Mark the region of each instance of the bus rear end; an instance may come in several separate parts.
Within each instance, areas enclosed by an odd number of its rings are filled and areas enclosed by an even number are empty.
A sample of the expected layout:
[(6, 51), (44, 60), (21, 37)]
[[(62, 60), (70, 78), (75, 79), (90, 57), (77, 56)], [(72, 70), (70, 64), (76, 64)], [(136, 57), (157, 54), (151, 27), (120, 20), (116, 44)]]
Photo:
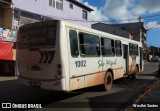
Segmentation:
[(19, 78), (25, 85), (33, 87), (38, 88), (53, 90), (62, 90), (64, 85), (63, 84), (65, 80), (62, 74), (62, 69), (60, 53), (59, 42), (59, 38), (60, 28), (59, 21), (54, 20), (52, 21), (46, 21), (29, 24), (22, 26), (19, 30), (17, 41), (17, 60), (19, 68), (19, 72), (20, 74)]

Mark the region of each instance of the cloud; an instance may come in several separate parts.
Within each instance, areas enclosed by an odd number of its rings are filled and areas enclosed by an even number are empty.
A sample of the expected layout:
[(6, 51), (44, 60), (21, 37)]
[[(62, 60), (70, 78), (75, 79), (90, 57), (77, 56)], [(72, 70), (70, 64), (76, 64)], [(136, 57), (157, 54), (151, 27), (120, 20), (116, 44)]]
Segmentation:
[[(103, 14), (109, 18), (112, 19), (116, 20), (119, 22), (133, 22), (137, 21), (136, 19), (138, 16), (142, 16), (146, 14), (150, 14), (160, 12), (160, 0), (140, 0), (142, 1), (136, 0), (106, 0), (106, 1), (105, 5), (101, 8)], [(135, 19), (136, 20), (129, 20), (131, 19)], [(127, 20), (125, 21), (123, 21), (123, 19)], [(122, 21), (118, 21), (120, 20), (122, 20)]]
[(132, 9), (132, 11), (134, 15), (139, 15), (137, 16), (145, 14), (147, 10), (146, 9), (145, 7), (139, 6), (134, 6), (136, 7)]
[(160, 0), (153, 0), (155, 1), (151, 0), (141, 0), (140, 5), (141, 6), (146, 9), (146, 12), (153, 13), (160, 12)]
[(101, 10), (97, 9), (97, 7), (93, 7), (91, 8), (95, 10), (92, 12), (91, 13), (91, 20), (98, 21), (109, 21), (109, 18), (106, 16), (102, 14)]
[(137, 18), (140, 16), (142, 16), (142, 22), (143, 20), (143, 16), (147, 16), (147, 14), (151, 14), (149, 15), (156, 13), (160, 13), (160, 0), (127, 0), (105, 0), (105, 4), (101, 7), (91, 6), (88, 2), (84, 2), (84, 0), (77, 0), (79, 1), (90, 7), (95, 10), (92, 12), (91, 13), (91, 20), (100, 21), (112, 21), (112, 23), (116, 22), (117, 23), (137, 22), (138, 20)]
[(151, 0), (142, 0), (137, 4), (135, 4), (135, 8), (133, 9), (133, 13), (134, 13), (138, 15), (149, 14), (156, 13), (160, 12), (160, 1), (158, 0), (153, 0), (155, 1)]
[(107, 0), (105, 4), (103, 8), (102, 6), (102, 12), (107, 16), (112, 19), (118, 20), (127, 19), (135, 18), (136, 17), (132, 14), (131, 10), (134, 5), (133, 2), (135, 0)]
[(149, 22), (146, 24), (146, 28), (149, 29), (155, 29), (160, 28), (160, 24), (156, 21), (152, 21), (154, 22)]
[(75, 1), (83, 2), (83, 0), (77, 0)]
[[(91, 12), (91, 20), (96, 21), (109, 21), (109, 18), (102, 13), (101, 9), (96, 8), (98, 7), (92, 6), (87, 2), (84, 2), (84, 4), (89, 7), (93, 9), (94, 11)], [(83, 2), (82, 0), (79, 1)]]

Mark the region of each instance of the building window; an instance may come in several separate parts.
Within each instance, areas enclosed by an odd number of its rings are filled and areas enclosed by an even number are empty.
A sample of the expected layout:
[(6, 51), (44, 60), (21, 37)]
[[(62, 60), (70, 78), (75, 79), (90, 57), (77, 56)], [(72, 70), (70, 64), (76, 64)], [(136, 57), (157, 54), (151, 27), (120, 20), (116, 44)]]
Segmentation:
[(70, 3), (70, 8), (73, 9), (73, 5), (74, 4)]
[(82, 18), (87, 20), (87, 11), (83, 10), (82, 13)]
[(80, 47), (81, 56), (84, 57), (95, 57), (100, 56), (100, 42), (99, 37), (94, 35), (83, 33), (79, 33), (79, 37)]
[(73, 57), (77, 57), (79, 55), (78, 46), (77, 32), (73, 30), (70, 30), (69, 33), (70, 42), (71, 56)]
[(105, 56), (114, 56), (115, 54), (114, 44), (114, 40), (107, 38), (101, 38), (101, 43), (102, 47), (101, 45), (102, 51), (102, 55)]
[(52, 6), (52, 0), (49, 0), (49, 6)]
[(57, 0), (49, 0), (49, 6), (51, 6), (55, 8), (55, 1)]
[(63, 10), (63, 0), (49, 0), (49, 6), (53, 7), (60, 10)]

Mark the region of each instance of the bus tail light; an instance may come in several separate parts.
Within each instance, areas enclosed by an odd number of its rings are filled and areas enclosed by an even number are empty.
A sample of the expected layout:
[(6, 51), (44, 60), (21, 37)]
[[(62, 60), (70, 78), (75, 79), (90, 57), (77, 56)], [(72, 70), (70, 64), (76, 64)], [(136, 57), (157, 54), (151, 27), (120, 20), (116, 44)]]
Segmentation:
[(62, 68), (62, 65), (61, 64), (57, 64), (57, 68), (60, 69)]
[(62, 70), (61, 72), (62, 66), (61, 64), (57, 64), (57, 73), (59, 76), (62, 75)]
[(60, 75), (62, 74), (61, 70), (57, 70), (57, 74)]

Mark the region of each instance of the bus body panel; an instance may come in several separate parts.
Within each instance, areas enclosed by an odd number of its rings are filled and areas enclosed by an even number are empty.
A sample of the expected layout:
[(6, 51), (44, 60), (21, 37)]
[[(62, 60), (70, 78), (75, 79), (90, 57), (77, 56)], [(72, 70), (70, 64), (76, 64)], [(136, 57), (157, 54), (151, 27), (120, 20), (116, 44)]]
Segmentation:
[[(35, 23), (37, 25), (29, 25), (25, 27), (21, 27), (25, 29), (20, 29), (20, 31), (22, 30), (26, 30), (24, 31), (19, 33), (19, 37), (22, 37), (17, 41), (18, 43), (17, 55), (17, 59), (19, 66), (19, 70), (20, 74), (19, 78), (23, 80), (27, 80), (24, 83), (32, 87), (37, 87), (37, 84), (32, 84), (37, 82), (41, 84), (39, 87), (46, 89), (46, 88), (57, 89), (61, 90), (65, 88), (61, 81), (64, 83), (64, 79), (63, 79), (65, 76), (63, 72), (62, 74), (62, 68), (57, 68), (59, 67), (63, 67), (61, 63), (61, 59), (60, 52), (62, 50), (57, 50), (55, 49), (60, 49), (59, 37), (60, 29), (59, 22), (56, 23), (57, 25), (55, 26), (55, 21), (52, 21), (48, 23), (45, 22)], [(45, 26), (49, 28), (47, 28), (48, 33), (47, 34), (48, 38), (45, 38), (49, 40), (44, 40), (46, 39), (42, 38), (41, 41), (39, 40), (41, 43), (42, 40), (48, 43), (50, 42), (48, 41), (55, 40), (55, 45), (50, 47), (45, 43), (44, 43), (46, 47), (39, 45), (40, 43), (29, 43), (30, 40), (36, 41), (36, 38), (33, 37), (44, 37), (46, 35), (42, 35), (44, 30), (46, 29)], [(25, 43), (27, 43), (27, 47), (22, 46), (22, 45), (26, 45), (22, 39), (23, 39), (24, 34), (28, 36), (26, 37), (29, 39), (24, 39), (25, 41), (29, 41)], [(45, 84), (48, 83), (52, 83), (51, 86), (47, 87), (44, 86), (46, 86)], [(49, 36), (53, 36), (54, 33), (56, 33), (53, 39), (50, 40)], [(57, 85), (60, 85), (59, 88), (54, 87), (55, 81)], [(31, 33), (35, 34), (33, 35), (35, 36), (30, 36)], [(53, 26), (51, 25), (48, 24), (53, 24)], [(55, 29), (56, 28), (56, 32), (54, 31)], [(40, 28), (39, 27), (42, 27), (42, 29)], [(31, 29), (28, 28), (33, 28)]]
[(70, 71), (69, 66), (70, 68), (69, 63), (69, 47), (68, 38), (67, 34), (68, 34), (66, 26), (64, 22), (62, 21), (60, 21), (60, 29), (59, 27), (60, 31), (60, 37), (59, 35), (60, 41), (59, 40), (60, 46), (60, 48), (56, 50), (60, 50), (60, 54), (59, 56), (61, 59), (60, 64), (61, 62), (62, 68), (62, 74), (64, 75), (65, 79), (64, 89), (61, 90), (65, 90), (69, 91), (70, 90), (69, 87), (69, 83), (70, 83), (69, 79)]
[[(113, 76), (113, 80), (121, 78), (126, 74), (128, 75), (134, 72), (136, 66), (143, 67), (142, 57), (140, 57), (140, 49), (142, 46), (142, 44), (138, 42), (124, 38), (114, 35), (99, 31), (76, 25), (63, 21), (57, 19), (57, 25), (53, 24), (54, 20), (52, 21), (46, 21), (27, 26), (22, 26), (23, 32), (22, 30), (22, 35), (19, 35), (18, 40), (18, 44), (21, 43), (21, 39), (23, 34), (27, 33), (34, 38), (33, 41), (38, 39), (33, 37), (34, 33), (28, 32), (25, 29), (25, 27), (33, 28), (34, 32), (34, 26), (44, 24), (48, 24), (42, 28), (43, 32), (50, 29), (47, 27), (56, 27), (56, 39), (55, 46), (51, 48), (49, 47), (43, 47), (43, 45), (37, 44), (36, 42), (34, 43), (38, 45), (32, 49), (28, 48), (30, 47), (24, 49), (18, 48), (17, 53), (17, 59), (19, 66), (20, 74), (20, 78), (23, 82), (23, 83), (33, 87), (39, 87), (45, 89), (58, 90), (62, 90), (69, 91), (82, 88), (98, 85), (104, 83), (104, 79), (107, 71), (111, 71)], [(81, 54), (80, 43), (80, 33), (84, 33), (96, 36), (100, 41), (100, 55), (93, 57), (85, 56)], [(102, 43), (101, 38), (107, 38), (111, 39), (121, 41), (121, 47), (122, 55), (118, 56), (107, 57), (102, 55), (102, 49), (101, 47)], [(71, 50), (69, 34), (69, 30), (73, 30), (77, 33), (78, 47), (79, 55), (74, 58), (71, 54)], [(129, 43), (137, 44), (139, 49), (139, 55), (133, 56), (129, 54)], [(43, 35), (39, 41), (46, 40), (44, 46), (46, 46), (46, 42), (50, 43), (50, 38), (45, 39), (46, 35)], [(124, 58), (124, 44), (127, 48), (127, 58)], [(52, 32), (48, 32), (48, 34), (52, 34)], [(31, 46), (35, 46), (32, 43)]]
[(35, 88), (45, 89), (50, 90), (54, 90), (61, 91), (65, 89), (64, 85), (65, 86), (66, 85), (65, 82), (66, 81), (65, 78), (57, 79), (53, 80), (55, 79), (49, 79), (51, 80), (47, 79), (46, 80), (44, 79), (40, 80), (31, 78), (28, 78), (21, 76), (19, 78), (22, 83), (23, 84), (27, 86), (29, 86)]
[[(99, 60), (102, 60), (100, 56), (98, 57), (84, 57), (79, 54), (79, 56), (77, 57), (72, 57), (71, 53), (69, 53), (69, 58), (70, 74), (69, 78), (70, 80), (70, 90), (71, 90), (87, 87), (96, 85), (101, 84), (102, 84), (102, 79), (104, 75), (101, 75), (103, 74), (99, 72), (102, 72), (102, 67), (101, 69), (98, 65)], [(71, 27), (67, 27), (67, 29), (68, 35), (67, 33), (68, 39), (68, 43), (70, 43), (69, 35), (69, 31), (72, 30), (77, 31), (77, 33), (86, 33), (85, 31), (81, 29), (81, 30), (77, 28), (77, 29)], [(69, 46), (69, 52), (71, 52), (70, 44), (68, 44)], [(94, 33), (90, 33), (88, 34), (92, 34)], [(99, 78), (101, 79), (98, 79)]]

